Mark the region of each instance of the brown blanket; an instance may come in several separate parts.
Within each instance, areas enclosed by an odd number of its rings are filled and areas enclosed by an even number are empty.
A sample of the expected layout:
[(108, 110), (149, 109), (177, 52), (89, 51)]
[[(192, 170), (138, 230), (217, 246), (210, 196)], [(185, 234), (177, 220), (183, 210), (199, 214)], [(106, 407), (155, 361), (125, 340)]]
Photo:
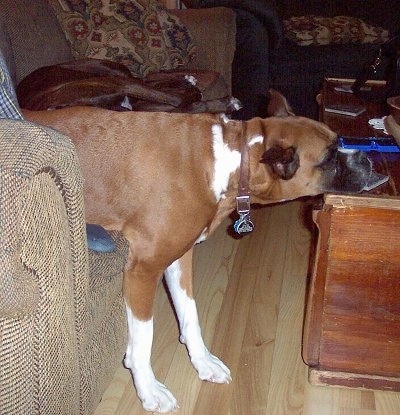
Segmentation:
[(56, 65), (39, 68), (21, 81), (17, 88), (17, 95), (20, 107), (31, 110), (46, 110), (80, 105), (101, 107), (114, 110), (185, 112), (191, 113), (200, 112), (223, 112), (230, 113), (237, 109), (237, 101), (228, 96), (217, 100), (203, 101), (200, 89), (196, 86), (194, 77), (188, 72), (164, 72), (151, 75), (143, 80), (132, 76), (127, 68), (120, 64), (111, 61), (92, 59), (81, 59), (67, 62)]

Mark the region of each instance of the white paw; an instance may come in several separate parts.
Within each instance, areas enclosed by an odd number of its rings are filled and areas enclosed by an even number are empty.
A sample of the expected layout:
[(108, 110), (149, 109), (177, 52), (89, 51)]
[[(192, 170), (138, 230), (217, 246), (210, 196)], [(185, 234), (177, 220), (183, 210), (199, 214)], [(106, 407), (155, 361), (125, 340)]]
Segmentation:
[(163, 413), (176, 412), (179, 407), (175, 398), (165, 385), (155, 380), (149, 385), (144, 390), (138, 391), (138, 396), (142, 403), (144, 410), (152, 412)]
[(232, 379), (230, 371), (228, 367), (224, 363), (207, 351), (206, 350), (205, 356), (201, 358), (195, 359), (192, 360), (192, 363), (197, 371), (201, 380), (203, 380), (215, 383), (230, 383)]

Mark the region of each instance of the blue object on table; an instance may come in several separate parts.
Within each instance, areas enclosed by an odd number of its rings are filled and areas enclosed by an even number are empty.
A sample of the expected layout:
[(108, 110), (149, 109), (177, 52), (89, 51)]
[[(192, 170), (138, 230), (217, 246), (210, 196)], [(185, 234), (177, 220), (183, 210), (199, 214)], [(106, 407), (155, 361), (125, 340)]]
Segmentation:
[(116, 249), (116, 245), (114, 241), (105, 229), (99, 225), (93, 224), (86, 224), (87, 240), (89, 249), (97, 252), (106, 253), (112, 252)]
[(386, 153), (395, 153), (400, 152), (400, 148), (394, 139), (390, 137), (348, 137), (344, 136), (338, 138), (339, 146), (344, 149), (353, 149), (363, 151), (365, 152), (374, 151)]

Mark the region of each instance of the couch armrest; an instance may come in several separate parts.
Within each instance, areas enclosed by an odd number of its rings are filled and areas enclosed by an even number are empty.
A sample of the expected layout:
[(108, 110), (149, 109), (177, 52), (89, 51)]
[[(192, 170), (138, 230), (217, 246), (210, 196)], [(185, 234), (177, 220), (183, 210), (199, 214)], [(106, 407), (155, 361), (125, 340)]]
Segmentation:
[(115, 252), (104, 254), (92, 253), (92, 270), (95, 274), (90, 279), (83, 198), (83, 180), (74, 146), (67, 137), (49, 128), (25, 121), (0, 119), (0, 374), (0, 413), (42, 415), (67, 414), (92, 414), (123, 355), (126, 345), (126, 322), (125, 307), (122, 295), (122, 271), (128, 248), (121, 234), (112, 233), (118, 247)]
[(24, 121), (1, 119), (0, 124), (0, 260), (2, 264), (0, 271), (0, 318), (20, 318), (36, 311), (44, 297), (46, 288), (64, 285), (60, 290), (66, 293), (68, 284), (71, 288), (69, 302), (73, 299), (73, 290), (78, 288), (85, 290), (83, 284), (87, 283), (87, 268), (82, 269), (88, 262), (84, 256), (86, 239), (83, 212), (82, 179), (72, 143), (64, 136), (52, 130)]
[(88, 265), (83, 204), (83, 182), (74, 148), (69, 139), (53, 130), (20, 120), (0, 119), (0, 365), (0, 406), (7, 413), (48, 415), (65, 413), (80, 414), (79, 398), (81, 385), (80, 357), (85, 339), (85, 326), (88, 320), (88, 302), (89, 296)]
[(192, 35), (197, 46), (197, 51), (195, 59), (189, 64), (189, 68), (212, 70), (219, 72), (222, 76), (229, 87), (231, 93), (231, 87), (232, 65), (235, 49), (236, 23), (235, 18), (235, 14), (231, 9), (220, 7), (205, 9), (195, 9), (169, 10), (173, 13), (178, 16), (187, 27)]

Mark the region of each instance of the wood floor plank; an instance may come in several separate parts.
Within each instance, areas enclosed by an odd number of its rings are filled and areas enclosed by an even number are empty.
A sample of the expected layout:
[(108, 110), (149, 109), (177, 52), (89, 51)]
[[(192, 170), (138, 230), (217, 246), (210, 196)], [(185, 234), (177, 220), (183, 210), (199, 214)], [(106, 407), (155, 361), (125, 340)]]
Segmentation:
[[(204, 340), (207, 346), (211, 345), (216, 330), (216, 326), (232, 267), (233, 260), (240, 242), (226, 236), (226, 227), (230, 225), (230, 221), (226, 221), (207, 242), (196, 246), (194, 253), (194, 291)], [(180, 405), (180, 412), (190, 414), (194, 412), (195, 398), (200, 390), (202, 383), (191, 364), (185, 347), (181, 344), (173, 357), (169, 372), (165, 382), (177, 398)]]
[(308, 267), (308, 257), (310, 241), (310, 236), (304, 227), (299, 216), (300, 205), (297, 211), (292, 209), (290, 219), (287, 223), (286, 231), (288, 234), (286, 246), (282, 248), (283, 254), (282, 264), (283, 284), (278, 320), (275, 350), (272, 369), (268, 403), (266, 414), (271, 415), (294, 415), (303, 413), (304, 391), (304, 375), (305, 367), (301, 359), (301, 342), (304, 306), (305, 291)]
[(96, 410), (96, 414), (101, 415), (114, 415), (120, 402), (125, 399), (125, 390), (127, 386), (132, 386), (130, 377), (125, 368), (121, 365), (116, 371), (112, 382), (108, 389), (105, 392), (101, 401)]
[(379, 392), (375, 392), (375, 402), (377, 410), (377, 415), (400, 415), (400, 393), (377, 391)]
[(333, 415), (333, 404), (334, 400), (333, 393), (333, 388), (329, 388), (313, 386), (311, 385), (305, 379), (305, 389), (304, 393), (303, 414), (306, 415)]
[[(237, 369), (251, 301), (254, 290), (254, 278), (250, 278), (242, 277), (251, 272), (251, 265), (247, 260), (249, 253), (250, 237), (244, 237), (240, 242), (240, 254), (235, 255), (233, 267), (229, 276), (229, 280), (224, 297), (211, 347), (212, 353), (218, 356), (227, 364), (231, 371), (234, 380), (237, 374)], [(200, 389), (193, 412), (198, 414), (205, 413), (219, 415), (228, 413), (233, 389), (233, 385), (211, 385), (203, 382)], [(255, 220), (255, 226), (257, 226), (257, 220)]]
[(338, 407), (343, 408), (366, 410), (371, 411), (375, 411), (375, 404), (374, 393), (370, 391), (362, 390), (340, 389), (335, 389), (335, 394)]
[(338, 388), (314, 386), (306, 384), (306, 401), (304, 405), (304, 413), (308, 415), (342, 415), (346, 414), (369, 415), (377, 415), (378, 413), (375, 406), (375, 393), (372, 391), (366, 391), (343, 388)]
[(268, 375), (271, 369), (277, 321), (277, 310), (279, 306), (281, 287), (281, 275), (273, 266), (266, 267), (265, 264), (271, 264), (276, 253), (276, 239), (273, 235), (279, 231), (271, 217), (271, 209), (258, 213), (257, 232), (252, 235), (252, 242), (251, 257), (246, 260), (252, 263), (252, 270), (248, 269), (246, 275), (241, 277), (254, 280), (254, 288), (249, 309), (240, 357), (235, 380), (232, 386), (233, 390), (230, 413), (235, 414), (251, 413), (256, 415), (265, 413), (269, 386)]

